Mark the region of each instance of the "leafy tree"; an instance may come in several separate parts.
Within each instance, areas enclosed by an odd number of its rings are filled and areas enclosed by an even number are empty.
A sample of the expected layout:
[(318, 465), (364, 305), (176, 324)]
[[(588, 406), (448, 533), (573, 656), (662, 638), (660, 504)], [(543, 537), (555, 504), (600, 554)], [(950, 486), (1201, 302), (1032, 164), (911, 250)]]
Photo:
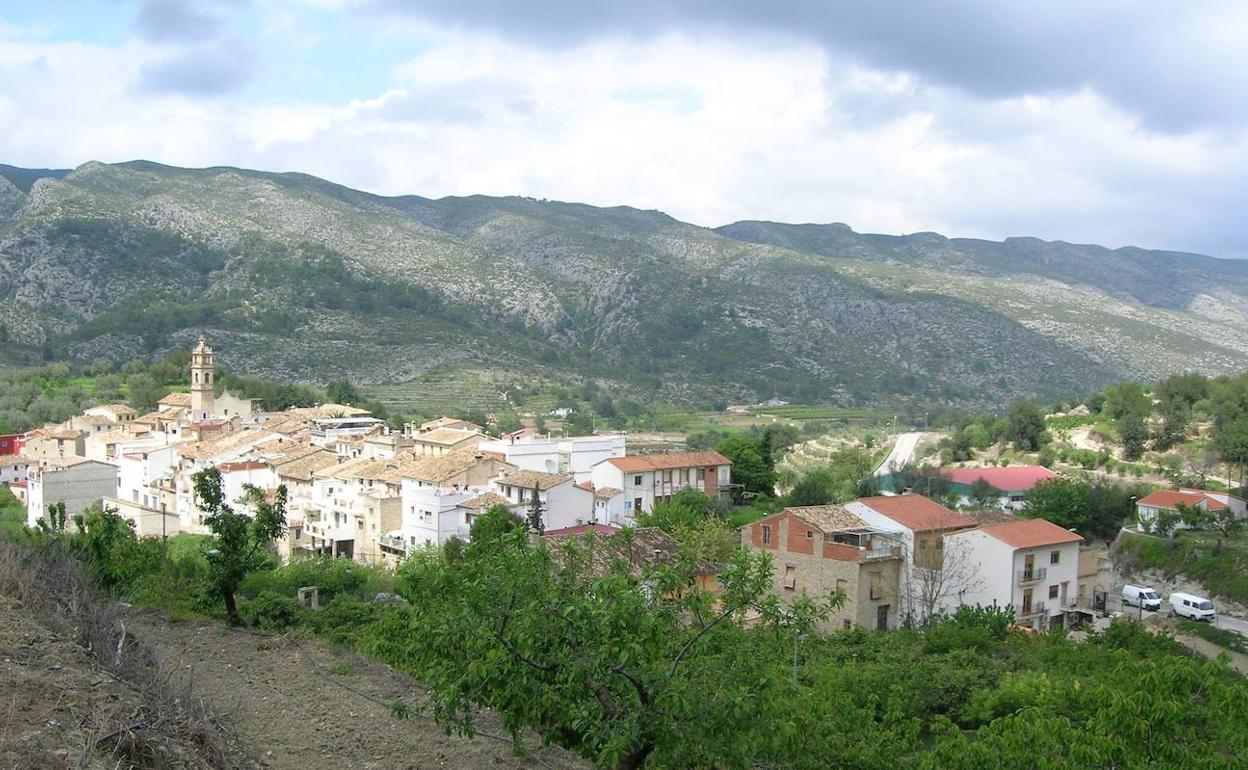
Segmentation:
[(1002, 492), (981, 476), (974, 481), (971, 486), (969, 498), (972, 503), (978, 507), (983, 508), (990, 508), (997, 507), (1000, 503)]
[(1135, 460), (1143, 455), (1148, 436), (1148, 431), (1143, 418), (1135, 414), (1128, 414), (1118, 419), (1118, 428), (1123, 447), (1123, 457), (1128, 460)]
[(717, 445), (717, 451), (732, 461), (731, 478), (734, 498), (739, 502), (746, 496), (773, 496), (775, 487), (775, 474), (768, 450), (762, 438), (737, 433), (724, 439)]
[(250, 485), (245, 488), (245, 502), (254, 508), (253, 517), (237, 512), (224, 500), (223, 482), (219, 469), (212, 467), (198, 472), (192, 477), (197, 505), (205, 514), (204, 522), (214, 536), (213, 548), (207, 554), (211, 587), (223, 600), (229, 620), (234, 625), (242, 625), (235, 599), (235, 593), (247, 575), (270, 564), (269, 547), (285, 532), (287, 491), (284, 485), (278, 487), (271, 502), (263, 491)]
[(169, 389), (147, 374), (132, 374), (127, 377), (128, 398), (130, 406), (140, 413), (150, 412), (155, 409), (158, 401), (168, 393)]
[(1155, 448), (1161, 452), (1183, 442), (1186, 438), (1191, 416), (1191, 405), (1180, 397), (1169, 397), (1162, 400), (1160, 407), (1162, 419), (1162, 426), (1154, 440)]
[(671, 501), (659, 501), (654, 504), (651, 511), (638, 514), (636, 519), (639, 526), (648, 527), (658, 527), (673, 535), (681, 527), (695, 526), (713, 516), (711, 499), (695, 489), (687, 488), (672, 497)]
[(1103, 412), (1116, 420), (1120, 420), (1126, 417), (1137, 417), (1143, 420), (1153, 411), (1153, 403), (1141, 385), (1137, 383), (1127, 383), (1108, 388), (1106, 392), (1106, 399)]
[(1014, 403), (1009, 412), (1005, 437), (1014, 444), (1016, 448), (1022, 451), (1035, 451), (1048, 441), (1044, 418), (1037, 406), (1029, 402), (1022, 401)]
[(354, 385), (346, 378), (342, 378), (331, 382), (327, 385), (325, 393), (328, 401), (332, 403), (347, 405), (354, 405), (360, 402), (362, 399), (361, 395)]
[(738, 530), (719, 518), (704, 518), (694, 523), (677, 525), (671, 532), (672, 536), (680, 544), (681, 554), (699, 563), (712, 564), (730, 563), (736, 551), (742, 547)]
[(831, 605), (831, 599), (800, 598), (787, 608), (767, 594), (773, 581), (769, 556), (738, 550), (719, 578), (721, 591), (715, 596), (691, 587), (697, 567), (690, 561), (634, 574), (623, 561), (609, 559), (605, 573), (593, 556), (594, 542), (570, 538), (555, 550), (546, 542), (531, 545), (523, 535), (513, 533), (494, 541), (488, 555), (452, 567), (435, 556), (419, 554), (407, 565), (414, 621), (393, 635), (409, 665), (421, 673), (434, 700), (434, 717), (445, 727), (471, 736), (478, 703), (494, 708), (513, 735), (526, 728), (579, 753), (600, 766), (630, 769), (645, 766), (744, 767), (761, 747), (756, 733), (742, 722), (743, 716), (780, 702), (777, 680), (760, 668), (751, 640), (754, 635), (738, 623), (745, 611), (755, 613), (757, 626), (787, 640), (810, 631)]
[(1112, 541), (1118, 534), (1123, 525), (1134, 518), (1135, 511), (1135, 500), (1146, 494), (1146, 488), (1139, 485), (1127, 485), (1115, 483), (1103, 478), (1098, 477), (1091, 482), (1089, 492), (1091, 515), (1085, 534), (1107, 542)]
[(1043, 518), (1062, 527), (1085, 533), (1092, 518), (1091, 499), (1091, 486), (1086, 480), (1063, 477), (1040, 481), (1024, 495), (1026, 506), (1019, 514), (1029, 518)]

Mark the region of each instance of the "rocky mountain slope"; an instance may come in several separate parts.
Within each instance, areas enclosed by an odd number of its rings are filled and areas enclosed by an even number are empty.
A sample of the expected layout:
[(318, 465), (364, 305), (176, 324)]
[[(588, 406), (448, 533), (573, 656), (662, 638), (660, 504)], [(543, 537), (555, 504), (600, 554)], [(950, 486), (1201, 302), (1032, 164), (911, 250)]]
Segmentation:
[(70, 172), (0, 168), (0, 363), (19, 363), (39, 355), (126, 358), (155, 351), (206, 330), (229, 367), (322, 383), (345, 373), (362, 382), (403, 382), (433, 368), (489, 365), (521, 373), (598, 377), (673, 400), (781, 398), (839, 404), (996, 404), (1020, 395), (1070, 396), (1132, 377), (1154, 377), (1185, 368), (1228, 373), (1248, 366), (1248, 264), (1192, 255), (1080, 246), (1021, 238), (995, 244), (923, 234), (900, 237), (861, 235), (842, 225), (784, 225), (747, 221), (712, 230), (679, 222), (659, 212), (512, 198), (384, 198), (298, 174), (274, 174), (227, 168), (189, 170), (135, 161), (116, 165), (88, 163)]

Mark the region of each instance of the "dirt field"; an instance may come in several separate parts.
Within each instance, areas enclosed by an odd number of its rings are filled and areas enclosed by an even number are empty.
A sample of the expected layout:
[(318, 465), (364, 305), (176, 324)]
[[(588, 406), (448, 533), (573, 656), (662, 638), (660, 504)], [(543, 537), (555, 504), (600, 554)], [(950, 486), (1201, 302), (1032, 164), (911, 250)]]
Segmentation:
[[(138, 633), (164, 657), (163, 664), (192, 680), (196, 691), (229, 712), (235, 730), (263, 767), (281, 770), (383, 770), (415, 768), (583, 768), (589, 766), (569, 753), (553, 747), (541, 749), (534, 738), (527, 741), (527, 756), (514, 757), (511, 741), (487, 737), (480, 733), (505, 736), (494, 714), (481, 715), (478, 737), (471, 741), (448, 735), (419, 713), (427, 702), (416, 682), (379, 664), (308, 641), (258, 636), (203, 622), (166, 623), (149, 615), (136, 622)], [(411, 719), (394, 719), (388, 706), (398, 698), (411, 707)]]
[[(471, 741), (447, 735), (419, 713), (427, 702), (415, 682), (380, 665), (311, 642), (253, 635), (205, 622), (168, 623), (150, 615), (131, 613), (125, 621), (130, 634), (152, 649), (165, 672), (177, 681), (191, 683), (193, 695), (206, 701), (230, 732), (226, 767), (289, 770), (384, 770), (404, 768), (585, 768), (585, 763), (561, 749), (540, 747), (530, 738), (526, 756), (514, 756), (511, 742), (481, 735)], [(148, 762), (109, 755), (118, 738), (106, 738), (98, 750), (84, 753), (83, 748), (118, 730), (143, 722), (154, 709), (141, 692), (102, 670), (88, 650), (40, 623), (37, 616), (14, 599), (0, 597), (0, 770), (55, 770), (79, 766), (93, 770), (200, 766), (195, 756)], [(504, 736), (495, 716), (486, 712), (479, 724), (482, 733)], [(410, 706), (411, 718), (396, 719), (388, 705), (399, 699)]]

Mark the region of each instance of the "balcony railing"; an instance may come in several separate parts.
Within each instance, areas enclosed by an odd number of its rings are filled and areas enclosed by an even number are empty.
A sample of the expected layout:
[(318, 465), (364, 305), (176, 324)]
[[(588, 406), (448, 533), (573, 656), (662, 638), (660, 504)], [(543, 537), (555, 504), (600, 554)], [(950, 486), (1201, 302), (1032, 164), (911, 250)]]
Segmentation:
[(1018, 614), (1018, 618), (1027, 618), (1046, 614), (1046, 604), (1043, 600), (1039, 602), (1035, 602), (1028, 608), (1025, 604)]
[(378, 539), (378, 543), (384, 548), (405, 553), (406, 551), (406, 544), (403, 535), (381, 535)]
[(867, 561), (896, 558), (901, 558), (901, 546), (885, 546), (862, 551), (859, 557), (860, 561)]
[(1044, 580), (1047, 574), (1047, 568), (1043, 567), (1033, 567), (1017, 571), (1017, 576), (1018, 582), (1023, 583), (1034, 582)]

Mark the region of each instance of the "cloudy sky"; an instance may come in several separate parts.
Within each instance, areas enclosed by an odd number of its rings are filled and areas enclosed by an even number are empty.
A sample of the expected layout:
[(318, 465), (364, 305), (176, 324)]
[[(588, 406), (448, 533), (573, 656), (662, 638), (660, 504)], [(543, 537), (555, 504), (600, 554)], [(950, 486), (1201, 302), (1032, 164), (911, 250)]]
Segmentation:
[(687, 221), (713, 226), (744, 218), (848, 223), (857, 230), (894, 233), (934, 230), (953, 235), (999, 238), (1014, 235), (1248, 257), (1248, 4), (1141, 0), (860, 2), (804, 0), (560, 0), (3, 0), (0, 4), (0, 163), (54, 167), (142, 158), (184, 166), (227, 165), (306, 172), (382, 194), (512, 194), (661, 209)]

